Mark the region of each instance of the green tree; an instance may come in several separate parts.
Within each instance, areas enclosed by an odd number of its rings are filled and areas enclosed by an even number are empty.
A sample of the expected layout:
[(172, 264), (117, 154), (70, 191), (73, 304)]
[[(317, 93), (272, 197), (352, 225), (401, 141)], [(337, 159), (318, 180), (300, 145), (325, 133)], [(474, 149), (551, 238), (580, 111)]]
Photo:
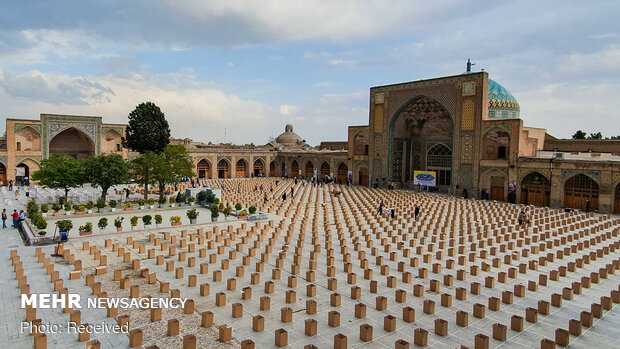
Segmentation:
[(146, 152), (131, 161), (131, 173), (134, 179), (145, 188), (144, 195), (145, 200), (148, 199), (148, 186), (154, 183), (153, 172), (156, 167), (160, 167), (158, 165), (162, 158), (156, 154), (152, 152)]
[(165, 185), (179, 183), (182, 177), (189, 177), (194, 176), (193, 169), (194, 165), (189, 156), (187, 149), (182, 145), (168, 145), (160, 155), (158, 161), (155, 162), (155, 166), (153, 172), (154, 181), (159, 185), (159, 193), (160, 197), (164, 196)]
[(84, 184), (84, 174), (83, 167), (75, 160), (66, 156), (55, 154), (41, 161), (41, 168), (32, 174), (32, 179), (38, 181), (42, 186), (57, 189), (64, 189), (65, 193), (65, 201), (67, 201), (68, 193), (71, 188)]
[(148, 152), (161, 153), (169, 143), (170, 139), (170, 130), (169, 125), (165, 118), (165, 116), (158, 106), (151, 102), (146, 102), (138, 105), (129, 115), (128, 125), (126, 129), (126, 137), (123, 137), (122, 142), (124, 147), (142, 154)]
[(598, 140), (603, 139), (601, 131), (596, 133), (590, 133), (590, 134), (587, 138), (587, 139)]
[(572, 139), (586, 139), (586, 135), (587, 135), (584, 131), (580, 130), (579, 130), (574, 133), (576, 134), (573, 134)]
[(130, 166), (119, 154), (112, 154), (110, 155), (92, 156), (86, 159), (82, 164), (85, 175), (85, 181), (90, 183), (94, 186), (98, 186), (102, 188), (102, 192), (101, 199), (105, 201), (108, 189), (112, 186), (129, 182), (129, 174)]

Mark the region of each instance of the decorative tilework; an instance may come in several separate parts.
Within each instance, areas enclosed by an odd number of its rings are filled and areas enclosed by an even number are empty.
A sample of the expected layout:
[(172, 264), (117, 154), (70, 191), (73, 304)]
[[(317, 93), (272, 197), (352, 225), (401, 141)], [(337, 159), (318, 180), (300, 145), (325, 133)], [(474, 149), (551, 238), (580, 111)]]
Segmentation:
[(39, 157), (35, 156), (18, 156), (20, 157), (15, 157), (15, 164), (17, 165), (26, 160), (30, 160), (36, 163), (36, 164), (40, 166), (40, 162), (41, 160)]
[(462, 111), (462, 121), (461, 126), (462, 130), (474, 130), (475, 124), (475, 102), (473, 97), (466, 97), (463, 102)]
[(384, 114), (384, 109), (383, 105), (376, 105), (374, 111), (374, 131), (377, 132), (382, 132), (383, 130)]
[(30, 127), (36, 130), (41, 134), (41, 125), (39, 124), (20, 123), (19, 123), (15, 123), (14, 126), (14, 132), (16, 132), (25, 127)]
[(474, 81), (471, 81), (463, 83), (462, 94), (464, 96), (471, 96), (475, 95), (476, 89), (476, 82)]
[(376, 93), (374, 98), (375, 104), (383, 104), (384, 102), (384, 97), (385, 97), (384, 93)]
[(382, 138), (381, 134), (376, 134), (375, 137), (374, 152), (375, 150), (376, 157), (380, 157), (380, 154), (382, 146)]
[(101, 136), (101, 119), (97, 117), (89, 117), (62, 115), (57, 115), (41, 114), (42, 128), (42, 139), (42, 154), (43, 158), (47, 158), (49, 155), (49, 144), (55, 135), (70, 127), (74, 127), (85, 133), (92, 140), (95, 147), (95, 155), (100, 155), (101, 151), (101, 144), (100, 140)]
[(4, 168), (8, 167), (8, 156), (0, 156), (0, 162), (6, 167)]
[(511, 125), (509, 124), (496, 124), (492, 125), (483, 125), (482, 128), (482, 133), (483, 135), (494, 128), (499, 128), (505, 131), (510, 135), (511, 133)]
[(464, 163), (472, 163), (473, 142), (473, 138), (471, 134), (467, 133), (469, 134), (463, 134), (462, 137), (462, 144), (461, 161)]
[(530, 174), (530, 173), (537, 172), (545, 177), (549, 180), (551, 180), (550, 177), (550, 170), (549, 168), (543, 169), (545, 168), (519, 168), (518, 173), (519, 182), (521, 182), (523, 178)]
[(567, 179), (577, 174), (583, 174), (590, 177), (598, 183), (600, 183), (600, 172), (598, 171), (593, 171), (573, 170), (563, 170), (562, 173), (562, 180), (563, 182)]
[(392, 181), (400, 182), (402, 178), (402, 168), (403, 146), (403, 141), (395, 141), (393, 145), (393, 151), (392, 174)]
[(263, 161), (264, 164), (266, 164), (266, 160), (265, 156), (255, 156), (254, 158), (254, 162), (256, 162), (256, 160), (260, 160), (259, 159)]
[(232, 157), (230, 156), (218, 156), (217, 159), (218, 164), (220, 160), (225, 159), (230, 163), (232, 162)]
[(614, 172), (612, 176), (612, 182), (619, 182), (620, 180), (620, 172)]
[(484, 175), (484, 173), (490, 170), (497, 170), (503, 172), (507, 177), (508, 175), (508, 168), (504, 167), (481, 167), (480, 170), (480, 176)]
[(113, 130), (120, 134), (122, 136), (124, 136), (124, 128), (122, 127), (102, 127), (101, 133), (105, 135), (108, 131)]

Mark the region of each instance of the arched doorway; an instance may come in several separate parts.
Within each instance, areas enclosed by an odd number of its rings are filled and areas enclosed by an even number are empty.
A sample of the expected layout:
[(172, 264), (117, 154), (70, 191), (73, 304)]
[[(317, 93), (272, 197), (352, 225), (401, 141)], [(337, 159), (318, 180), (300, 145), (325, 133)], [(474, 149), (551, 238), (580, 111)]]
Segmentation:
[(326, 177), (328, 177), (330, 174), (330, 166), (328, 162), (327, 161), (323, 161), (321, 165), (320, 172), (320, 178), (323, 179)]
[(218, 170), (218, 178), (229, 178), (230, 176), (230, 172), (229, 174), (230, 168), (229, 164), (226, 160), (222, 159), (218, 162), (217, 168)]
[(103, 136), (101, 143), (101, 152), (105, 154), (111, 154), (123, 151), (122, 150), (122, 137), (120, 133), (115, 130), (108, 130)]
[(508, 185), (507, 178), (505, 173), (498, 169), (492, 169), (482, 173), (480, 181), (480, 186), (482, 189), (489, 190), (489, 199), (498, 201), (502, 201), (506, 200), (506, 189)]
[(436, 186), (450, 186), (451, 182), (451, 174), (452, 150), (444, 144), (436, 144), (427, 151), (426, 164), (427, 171), (436, 171)]
[(314, 177), (314, 166), (312, 162), (310, 161), (309, 160), (306, 164), (305, 169), (305, 176), (306, 178), (310, 178)]
[(509, 151), (510, 137), (508, 133), (498, 128), (494, 128), (486, 133), (483, 138), (482, 145), (482, 159), (485, 160), (508, 159), (509, 155)]
[(41, 151), (41, 137), (40, 132), (29, 126), (25, 126), (16, 131), (14, 136), (16, 144), (16, 151)]
[(243, 159), (241, 159), (237, 161), (235, 168), (235, 177), (238, 178), (244, 178), (248, 176), (247, 162)]
[(412, 181), (416, 170), (437, 171), (437, 185), (446, 189), (451, 185), (452, 169), (453, 123), (450, 113), (438, 102), (431, 98), (424, 96), (419, 96), (406, 102), (394, 115), (389, 125), (388, 162), (389, 180), (402, 186), (407, 182)]
[(521, 182), (521, 202), (528, 205), (545, 206), (550, 206), (550, 196), (551, 188), (550, 181), (543, 175), (537, 172), (532, 172), (523, 178)]
[(78, 160), (82, 160), (95, 153), (95, 147), (93, 141), (83, 132), (75, 128), (71, 127), (57, 134), (51, 141), (49, 145), (49, 154), (64, 154)]
[(616, 185), (615, 192), (614, 209), (614, 213), (619, 214), (620, 214), (620, 182)]
[(24, 183), (24, 178), (26, 177), (30, 178), (30, 170), (29, 166), (23, 163), (21, 163), (16, 166), (16, 170), (15, 183), (17, 185), (23, 185)]
[(8, 184), (7, 181), (7, 173), (5, 165), (2, 163), (0, 163), (0, 181), (2, 182), (1, 186), (5, 186)]
[(299, 176), (300, 174), (299, 165), (297, 161), (295, 160), (293, 160), (291, 164), (291, 171), (290, 176), (295, 178)]
[(589, 201), (590, 211), (598, 210), (599, 185), (591, 178), (583, 174), (577, 174), (566, 181), (564, 188), (564, 208), (573, 208), (582, 210), (586, 210), (587, 201)]
[(363, 167), (359, 169), (358, 174), (358, 184), (364, 186), (368, 186), (369, 182), (369, 178), (368, 169), (365, 167)]
[(269, 176), (271, 177), (275, 177), (276, 175), (276, 165), (274, 161), (272, 161), (270, 162), (269, 171)]
[(255, 177), (260, 176), (264, 176), (265, 171), (264, 166), (265, 168), (263, 161), (260, 159), (256, 159), (253, 165), (253, 174)]
[(197, 170), (199, 179), (200, 178), (209, 178), (211, 177), (210, 172), (210, 164), (207, 160), (203, 159), (197, 164)]
[(348, 179), (348, 168), (346, 164), (344, 163), (340, 163), (337, 169), (337, 182), (340, 184), (346, 184)]

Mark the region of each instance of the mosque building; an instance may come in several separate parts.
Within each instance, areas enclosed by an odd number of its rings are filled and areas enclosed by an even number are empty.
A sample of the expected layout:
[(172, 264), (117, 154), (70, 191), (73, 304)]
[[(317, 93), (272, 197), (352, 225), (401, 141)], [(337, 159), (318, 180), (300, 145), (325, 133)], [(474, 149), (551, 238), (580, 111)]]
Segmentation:
[[(584, 140), (558, 139), (548, 134), (545, 129), (525, 126), (520, 118), (520, 107), (516, 98), (503, 86), (490, 78), (487, 72), (473, 72), (468, 61), (467, 72), (458, 75), (371, 87), (368, 125), (349, 126), (346, 141), (324, 142), (317, 146), (311, 146), (287, 124), (283, 133), (267, 144), (255, 146), (211, 145), (184, 139), (171, 142), (184, 144), (193, 159), (197, 176), (201, 178), (237, 178), (255, 176), (283, 176), (303, 178), (328, 176), (337, 182), (383, 188), (414, 189), (414, 171), (431, 171), (435, 173), (436, 185), (433, 190), (460, 195), (465, 191), (472, 197), (559, 208), (589, 209), (603, 213), (620, 213), (620, 140)], [(100, 117), (41, 114), (40, 120), (6, 119), (6, 138), (0, 140), (0, 179), (5, 186), (9, 179), (20, 183), (22, 178), (37, 170), (41, 160), (58, 153), (81, 159), (91, 154), (119, 154), (126, 158), (134, 156), (120, 145), (127, 125), (103, 123)]]

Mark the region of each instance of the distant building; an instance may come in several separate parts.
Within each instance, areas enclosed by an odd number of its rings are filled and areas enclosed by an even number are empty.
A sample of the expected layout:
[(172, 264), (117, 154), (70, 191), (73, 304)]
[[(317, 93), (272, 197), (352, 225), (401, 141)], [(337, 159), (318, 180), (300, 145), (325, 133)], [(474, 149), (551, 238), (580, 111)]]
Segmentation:
[[(543, 129), (524, 126), (520, 116), (520, 106), (515, 97), (500, 84), (490, 79), (487, 72), (471, 72), (469, 64), (467, 71), (459, 75), (374, 87), (370, 89), (369, 125), (350, 126), (346, 141), (324, 142), (313, 148), (287, 124), (283, 133), (267, 144), (238, 146), (205, 144), (186, 139), (173, 139), (172, 143), (183, 144), (188, 150), (196, 166), (195, 171), (199, 178), (235, 178), (255, 176), (287, 176), (293, 178), (329, 177), (344, 185), (350, 179), (355, 185), (412, 189), (414, 170), (431, 171), (436, 173), (438, 191), (461, 195), (465, 188), (471, 197), (481, 198), (488, 193), (489, 199), (544, 206), (585, 209), (587, 201), (592, 211), (620, 213), (620, 140), (566, 140), (553, 138)], [(7, 138), (0, 141), (0, 179), (5, 185), (8, 179), (20, 181), (22, 177), (38, 169), (40, 160), (54, 153), (61, 153), (80, 159), (92, 154), (118, 153), (127, 158), (135, 157), (120, 145), (126, 125), (104, 124), (100, 117), (90, 117), (42, 114), (40, 120), (7, 119)]]

